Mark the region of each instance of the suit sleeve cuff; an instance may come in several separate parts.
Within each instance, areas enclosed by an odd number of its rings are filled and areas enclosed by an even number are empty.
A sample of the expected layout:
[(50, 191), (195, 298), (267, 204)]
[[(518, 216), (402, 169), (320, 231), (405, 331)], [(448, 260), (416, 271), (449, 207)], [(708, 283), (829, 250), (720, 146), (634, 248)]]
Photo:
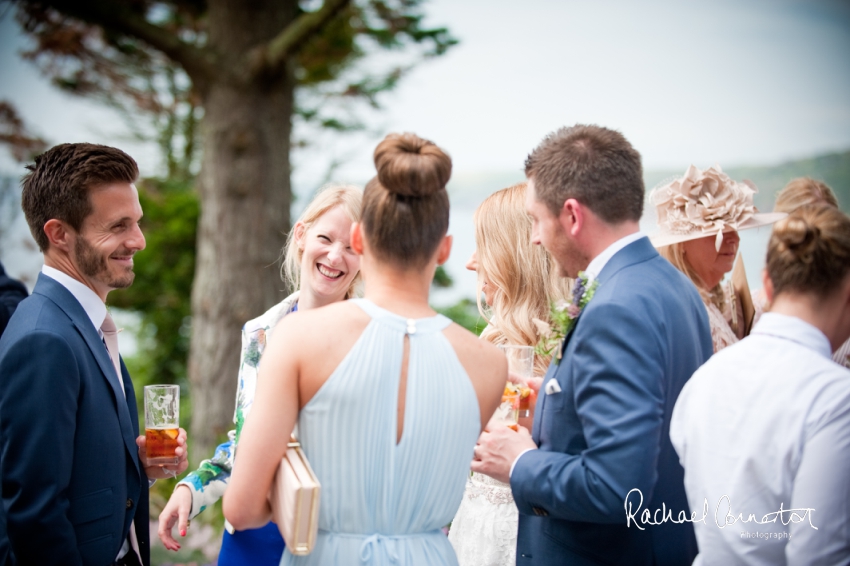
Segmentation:
[(527, 448), (527, 449), (523, 451), (516, 457), (511, 466), (509, 473), (509, 477), (511, 477), (512, 476), (516, 465), (519, 460), (523, 455), (532, 450), (534, 450), (537, 448)]

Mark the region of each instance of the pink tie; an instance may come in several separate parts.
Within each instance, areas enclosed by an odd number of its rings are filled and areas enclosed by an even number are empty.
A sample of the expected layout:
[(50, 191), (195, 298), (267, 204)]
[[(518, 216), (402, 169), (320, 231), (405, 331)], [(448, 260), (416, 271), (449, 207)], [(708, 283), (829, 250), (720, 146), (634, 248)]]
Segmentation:
[(118, 330), (111, 316), (107, 313), (101, 327), (106, 345), (121, 386), (121, 390), (126, 395), (124, 391), (122, 374), (121, 374), (117, 334)]
[[(117, 333), (118, 335), (118, 330), (111, 316), (107, 313), (101, 327), (106, 345), (118, 377), (121, 389), (126, 399), (126, 392), (124, 389), (123, 378), (121, 373), (120, 364)], [(129, 539), (131, 548), (139, 558), (139, 562), (142, 563), (135, 531), (134, 521), (132, 521), (130, 528)]]

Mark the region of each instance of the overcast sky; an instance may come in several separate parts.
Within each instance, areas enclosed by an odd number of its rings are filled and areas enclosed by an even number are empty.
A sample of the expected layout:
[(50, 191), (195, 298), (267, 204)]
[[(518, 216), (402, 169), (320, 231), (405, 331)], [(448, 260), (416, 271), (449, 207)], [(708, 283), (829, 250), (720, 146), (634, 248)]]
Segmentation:
[[(396, 91), (383, 97), (384, 111), (369, 117), (371, 129), (381, 132), (412, 131), (437, 143), (452, 154), (456, 179), (484, 172), (515, 172), (520, 180), (523, 159), (545, 134), (559, 127), (579, 122), (599, 124), (621, 130), (643, 155), (646, 169), (685, 169), (687, 165), (768, 165), (850, 148), (850, 2), (843, 0), (661, 0), (645, 1), (623, 0), (435, 0), (426, 4), (427, 25), (446, 25), (461, 42), (446, 55), (416, 67)], [(122, 137), (123, 123), (112, 113), (91, 102), (61, 94), (16, 54), (24, 45), (7, 3), (0, 5), (0, 99), (11, 100), (34, 131), (52, 143), (86, 141), (118, 145), (137, 157), (144, 176), (158, 173), (159, 162), (155, 148), (136, 146)], [(302, 193), (310, 192), (322, 177), (329, 157), (342, 157), (346, 163), (334, 174), (334, 180), (363, 183), (374, 174), (371, 153), (378, 139), (340, 135), (332, 150), (323, 146), (295, 155), (295, 188)], [(465, 277), (462, 266), (473, 247), (470, 209), (452, 213), (456, 247), (450, 270), (468, 295), (474, 287), (474, 276)], [(21, 174), (21, 168), (0, 148), (0, 173)], [(764, 244), (745, 244), (760, 258)]]
[[(577, 1), (436, 0), (426, 4), (429, 25), (446, 25), (461, 43), (443, 57), (425, 63), (409, 75), (398, 90), (384, 97), (385, 112), (372, 117), (372, 126), (383, 131), (414, 131), (448, 149), (458, 172), (519, 170), (526, 155), (549, 130), (579, 122), (596, 123), (621, 130), (643, 154), (646, 169), (679, 168), (692, 162), (702, 167), (713, 165), (767, 164), (850, 148), (850, 2), (841, 0), (631, 1), (623, 0)], [(7, 4), (0, 28), (0, 98), (11, 99), (34, 130), (53, 143), (85, 140), (127, 145), (118, 118), (88, 102), (60, 94), (15, 54), (23, 45)], [(342, 138), (342, 149), (350, 160), (338, 175), (358, 181), (372, 176), (371, 145)], [(133, 147), (144, 171), (157, 167), (156, 152)], [(15, 166), (5, 153), (0, 157), (0, 171), (10, 172)]]

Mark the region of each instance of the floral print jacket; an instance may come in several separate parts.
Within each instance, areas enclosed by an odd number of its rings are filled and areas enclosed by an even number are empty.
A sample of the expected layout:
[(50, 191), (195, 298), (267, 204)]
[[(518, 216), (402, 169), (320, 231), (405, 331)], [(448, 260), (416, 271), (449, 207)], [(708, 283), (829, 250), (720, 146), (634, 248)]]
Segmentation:
[(192, 494), (192, 506), (189, 518), (193, 518), (222, 497), (230, 477), (236, 448), (246, 416), (250, 411), (255, 397), (258, 366), (270, 332), (283, 317), (292, 311), (298, 300), (298, 292), (295, 292), (260, 316), (247, 322), (242, 328), (242, 347), (239, 371), (234, 421), (236, 428), (228, 433), (229, 440), (217, 447), (212, 458), (201, 462), (198, 469), (190, 473), (177, 484), (189, 487)]

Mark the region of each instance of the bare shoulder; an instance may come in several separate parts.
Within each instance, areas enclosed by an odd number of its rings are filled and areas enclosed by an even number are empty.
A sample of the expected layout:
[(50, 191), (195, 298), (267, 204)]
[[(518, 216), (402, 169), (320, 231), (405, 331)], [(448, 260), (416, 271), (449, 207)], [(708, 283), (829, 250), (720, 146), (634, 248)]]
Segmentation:
[(371, 319), (363, 310), (353, 303), (341, 302), (319, 308), (291, 313), (282, 319), (274, 331), (267, 352), (295, 368), (298, 376), (301, 406), (308, 402), (343, 359), (359, 337)]
[(369, 319), (368, 315), (361, 309), (352, 303), (340, 302), (323, 307), (304, 311), (297, 311), (286, 316), (280, 320), (273, 333), (278, 342), (282, 340), (293, 344), (321, 342), (327, 337), (333, 337), (347, 334), (357, 328), (362, 328)]
[(507, 379), (507, 362), (505, 356), (497, 347), (490, 343), (480, 339), (472, 333), (454, 323), (443, 332), (454, 348), (458, 358), (478, 390), (480, 385), (487, 387), (491, 384), (497, 384), (500, 393)]

